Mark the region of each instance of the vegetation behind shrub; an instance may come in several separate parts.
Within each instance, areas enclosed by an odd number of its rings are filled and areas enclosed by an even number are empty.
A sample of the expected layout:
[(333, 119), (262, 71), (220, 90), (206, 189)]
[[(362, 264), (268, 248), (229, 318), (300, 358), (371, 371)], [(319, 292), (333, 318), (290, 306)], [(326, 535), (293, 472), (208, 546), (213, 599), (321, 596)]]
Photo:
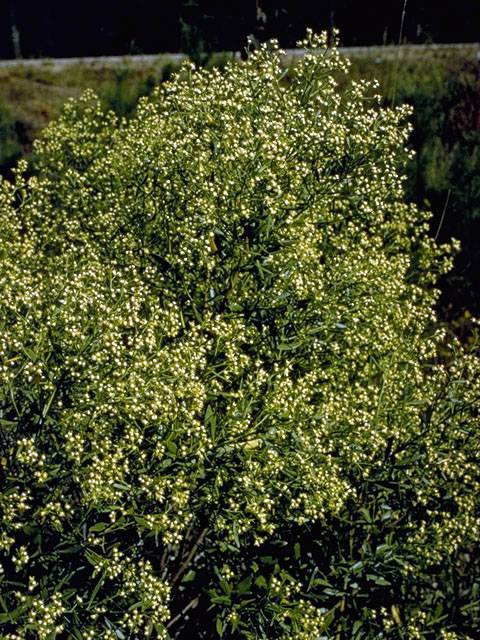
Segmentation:
[(480, 74), (478, 61), (462, 62), (449, 59), (437, 61), (432, 65), (403, 69), (399, 78), (398, 101), (410, 103), (414, 108), (412, 144), (417, 152), (416, 159), (410, 165), (406, 192), (407, 198), (435, 211), (435, 225), (433, 232), (446, 239), (454, 237), (461, 241), (462, 249), (455, 262), (455, 270), (441, 282), (444, 291), (443, 306), (451, 305), (450, 318), (456, 311), (468, 309), (476, 314), (480, 313), (479, 299), (480, 279), (478, 268), (480, 257), (477, 239), (480, 233), (480, 95), (479, 90)]
[(0, 167), (6, 172), (11, 170), (21, 155), (21, 149), (15, 129), (14, 120), (6, 108), (0, 103)]
[(403, 201), (407, 108), (379, 109), (367, 82), (339, 91), (333, 76), (347, 65), (322, 37), (311, 35), (300, 45), (308, 49), (287, 88), (281, 86), (280, 53), (274, 42), (252, 53), (244, 64), (228, 65), (224, 73), (187, 65), (149, 99), (144, 97), (131, 121), (119, 121), (90, 93), (70, 103), (35, 148), (35, 176), (25, 178), (26, 163), (20, 163), (15, 185), (1, 182), (0, 319), (1, 534), (0, 627), (4, 640), (34, 639), (241, 638), (248, 640), (472, 639), (479, 624), (479, 492), (478, 358), (454, 343), (447, 363), (437, 355), (445, 334), (435, 326), (436, 281), (451, 265), (452, 246), (438, 246), (428, 235), (428, 216)]
[(434, 214), (431, 225), (431, 233), (446, 241), (453, 237), (461, 241), (462, 251), (456, 256), (454, 269), (441, 280), (443, 295), (440, 303), (442, 316), (455, 323), (465, 310), (479, 315), (480, 285), (478, 265), (480, 258), (477, 239), (480, 232), (480, 181), (479, 177), (480, 155), (480, 76), (478, 61), (457, 52), (435, 54), (427, 52), (403, 59), (398, 66), (386, 60), (375, 61), (372, 57), (353, 59), (352, 77), (379, 77), (385, 104), (391, 104), (394, 93), (396, 103), (408, 103), (413, 107), (412, 132), (409, 142), (417, 153), (407, 166), (408, 178), (405, 189), (407, 201), (415, 202), (419, 207), (431, 209)]
[[(152, 92), (156, 84), (154, 76), (150, 74), (135, 87), (131, 87), (128, 81), (129, 71), (128, 67), (115, 68), (115, 81), (106, 87), (103, 92), (103, 103), (105, 108), (112, 111), (119, 117), (131, 117), (136, 109), (140, 97), (149, 96)], [(171, 75), (171, 67), (166, 64), (165, 73)]]

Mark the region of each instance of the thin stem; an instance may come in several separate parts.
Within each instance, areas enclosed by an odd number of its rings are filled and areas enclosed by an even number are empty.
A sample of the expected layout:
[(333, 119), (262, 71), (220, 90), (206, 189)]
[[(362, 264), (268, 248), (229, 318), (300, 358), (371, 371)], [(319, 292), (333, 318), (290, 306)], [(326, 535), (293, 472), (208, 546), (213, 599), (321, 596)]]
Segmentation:
[(407, 0), (404, 0), (403, 8), (402, 12), (398, 43), (396, 55), (395, 69), (393, 81), (392, 96), (392, 106), (394, 106), (396, 97), (397, 81), (399, 65), (399, 57), (401, 44), (403, 36), (404, 21), (405, 17), (406, 11)]
[(208, 529), (205, 527), (190, 551), (186, 559), (182, 564), (172, 580), (172, 585), (176, 583), (183, 574), (187, 568), (189, 564), (206, 534)]
[(182, 611), (178, 614), (170, 621), (168, 623), (166, 626), (167, 629), (174, 625), (177, 620), (184, 615), (189, 609), (194, 608), (197, 606), (199, 599), (198, 595), (195, 598), (190, 601)]
[(440, 221), (434, 239), (436, 242), (443, 224), (451, 192), (451, 189), (448, 189), (448, 191), (445, 203)]

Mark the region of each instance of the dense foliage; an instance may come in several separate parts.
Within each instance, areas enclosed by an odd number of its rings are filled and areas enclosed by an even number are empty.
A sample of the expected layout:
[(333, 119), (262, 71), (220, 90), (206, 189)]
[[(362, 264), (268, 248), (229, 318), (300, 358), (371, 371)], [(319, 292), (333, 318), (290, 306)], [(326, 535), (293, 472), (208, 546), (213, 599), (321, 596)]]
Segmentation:
[(91, 92), (67, 106), (36, 148), (35, 176), (27, 178), (21, 162), (14, 185), (1, 182), (0, 307), (1, 426), (0, 633), (4, 640), (54, 639), (225, 638), (252, 640), (470, 639), (479, 625), (479, 361), (474, 353), (453, 352), (447, 362), (436, 355), (444, 337), (435, 318), (436, 279), (451, 265), (451, 247), (439, 247), (428, 235), (428, 220), (415, 206), (402, 203), (408, 108), (379, 109), (366, 82), (340, 92), (332, 76), (347, 65), (322, 37), (309, 34), (304, 55), (288, 88), (281, 86), (280, 52), (274, 41), (254, 52), (245, 63), (211, 71), (188, 66), (141, 105), (129, 123), (106, 114)]
[[(383, 105), (407, 103), (413, 107), (412, 129), (408, 143), (417, 153), (406, 165), (405, 199), (431, 211), (430, 232), (442, 242), (456, 237), (461, 243), (461, 251), (455, 258), (453, 268), (440, 279), (441, 296), (437, 305), (440, 317), (464, 340), (468, 340), (471, 327), (470, 315), (480, 316), (480, 252), (477, 240), (480, 230), (480, 179), (478, 170), (480, 154), (480, 69), (473, 49), (426, 49), (411, 56), (402, 52), (398, 65), (394, 58), (378, 57), (378, 53), (355, 53), (348, 76), (339, 75), (340, 86), (352, 80), (378, 78)], [(23, 71), (19, 68), (1, 81), (0, 110), (0, 174), (12, 178), (11, 169), (22, 155), (30, 155), (33, 139), (38, 136), (48, 122), (58, 115), (62, 104), (69, 96), (78, 97), (80, 88), (93, 87), (105, 108), (113, 110), (119, 117), (131, 117), (134, 113), (140, 96), (149, 96), (156, 85), (169, 79), (175, 70), (175, 65), (167, 59), (150, 67), (146, 65), (96, 69), (83, 65), (72, 65), (61, 71), (44, 70)], [(230, 57), (226, 53), (212, 55), (207, 65), (223, 68)], [(192, 59), (203, 62), (205, 51), (201, 48), (190, 53)], [(288, 84), (290, 69), (281, 83)]]

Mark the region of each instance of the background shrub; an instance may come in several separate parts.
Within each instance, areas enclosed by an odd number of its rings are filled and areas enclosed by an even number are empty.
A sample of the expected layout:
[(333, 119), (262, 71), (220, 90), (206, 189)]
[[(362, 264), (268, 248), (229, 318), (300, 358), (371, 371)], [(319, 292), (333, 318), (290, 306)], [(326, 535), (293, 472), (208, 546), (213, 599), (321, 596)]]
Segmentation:
[(384, 105), (392, 105), (392, 98), (398, 103), (409, 103), (413, 108), (412, 123), (413, 127), (409, 142), (416, 153), (407, 166), (408, 179), (405, 186), (406, 201), (415, 202), (419, 207), (432, 210), (431, 233), (443, 241), (454, 237), (461, 241), (462, 250), (455, 258), (454, 268), (441, 279), (442, 296), (438, 305), (442, 318), (450, 321), (455, 329), (465, 310), (478, 316), (480, 283), (477, 266), (480, 258), (477, 240), (479, 233), (480, 191), (478, 174), (480, 147), (480, 121), (479, 68), (477, 59), (471, 53), (455, 51), (427, 51), (409, 56), (405, 54), (398, 65), (386, 58), (362, 57), (353, 60), (352, 76), (357, 77), (379, 77)]
[(90, 93), (68, 104), (36, 148), (34, 176), (27, 179), (21, 162), (15, 184), (1, 182), (0, 269), (1, 289), (1, 530), (0, 621), (4, 640), (43, 638), (214, 638), (275, 639), (472, 638), (479, 624), (478, 581), (479, 488), (478, 359), (453, 342), (448, 363), (437, 355), (445, 335), (435, 322), (436, 279), (451, 266), (451, 246), (438, 247), (428, 234), (428, 218), (403, 200), (407, 108), (379, 109), (365, 81), (339, 92), (333, 74), (347, 68), (335, 49), (327, 49), (326, 36), (309, 35), (301, 45), (308, 49), (287, 88), (282, 87), (281, 55), (274, 41), (254, 52), (244, 64), (227, 65), (224, 73), (187, 65), (149, 99), (144, 97), (131, 121), (119, 121)]
[(14, 120), (8, 110), (0, 103), (0, 165), (5, 173), (9, 172), (21, 155), (21, 149), (15, 129)]
[[(135, 87), (133, 88), (128, 84), (129, 68), (127, 67), (115, 69), (115, 82), (106, 87), (103, 93), (103, 102), (104, 106), (107, 110), (111, 110), (119, 117), (131, 117), (138, 103), (139, 98), (145, 96), (149, 96), (152, 92), (155, 85), (155, 79), (153, 75), (149, 75)], [(171, 74), (171, 67), (166, 65), (165, 71), (166, 75)]]
[(438, 231), (440, 239), (458, 238), (461, 242), (462, 250), (455, 260), (455, 270), (442, 280), (443, 299), (442, 305), (450, 308), (450, 319), (466, 309), (479, 314), (478, 293), (480, 289), (480, 281), (477, 267), (480, 257), (477, 240), (480, 230), (480, 180), (478, 174), (480, 163), (480, 102), (478, 92), (480, 76), (478, 61), (447, 57), (432, 60), (430, 64), (405, 64), (399, 73), (397, 95), (399, 102), (407, 102), (414, 106), (412, 144), (417, 153), (408, 170), (409, 178), (406, 187), (406, 198), (435, 211), (433, 234)]

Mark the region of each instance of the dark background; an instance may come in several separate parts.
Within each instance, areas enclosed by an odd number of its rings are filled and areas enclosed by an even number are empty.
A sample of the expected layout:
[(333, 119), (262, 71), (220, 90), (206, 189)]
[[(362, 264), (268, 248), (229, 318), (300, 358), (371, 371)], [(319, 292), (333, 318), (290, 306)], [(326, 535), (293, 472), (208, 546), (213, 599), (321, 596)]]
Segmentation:
[[(404, 0), (294, 0), (253, 0), (214, 2), (187, 0), (176, 2), (157, 0), (87, 0), (70, 2), (66, 0), (2, 0), (0, 4), (0, 58), (29, 57), (58, 57), (187, 51), (193, 40), (207, 51), (242, 50), (251, 32), (260, 40), (277, 37), (282, 47), (294, 47), (297, 40), (303, 37), (307, 26), (319, 31), (335, 26), (340, 29), (341, 43), (347, 46), (354, 45), (389, 44), (397, 42)], [(441, 42), (477, 42), (480, 38), (480, 24), (476, 17), (477, 0), (411, 0), (407, 2), (403, 39), (409, 43)], [(12, 27), (18, 35), (16, 48), (12, 36)]]

